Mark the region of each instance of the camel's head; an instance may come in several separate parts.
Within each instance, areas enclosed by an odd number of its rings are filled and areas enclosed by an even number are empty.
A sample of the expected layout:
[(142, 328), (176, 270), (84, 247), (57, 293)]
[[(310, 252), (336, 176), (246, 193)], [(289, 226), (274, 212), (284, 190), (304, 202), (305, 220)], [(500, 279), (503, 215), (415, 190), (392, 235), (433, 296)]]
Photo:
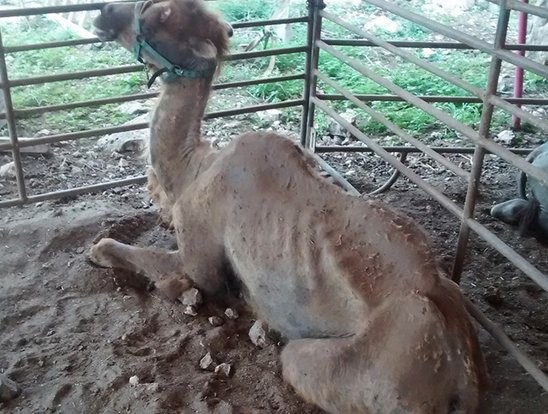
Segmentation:
[(133, 51), (138, 59), (157, 69), (165, 69), (169, 72), (181, 71), (179, 76), (200, 77), (212, 75), (220, 58), (228, 51), (228, 39), (232, 34), (232, 27), (207, 9), (203, 0), (150, 0), (133, 3), (108, 3), (101, 9), (101, 13), (94, 21), (97, 35), (103, 40), (115, 40), (128, 50)]

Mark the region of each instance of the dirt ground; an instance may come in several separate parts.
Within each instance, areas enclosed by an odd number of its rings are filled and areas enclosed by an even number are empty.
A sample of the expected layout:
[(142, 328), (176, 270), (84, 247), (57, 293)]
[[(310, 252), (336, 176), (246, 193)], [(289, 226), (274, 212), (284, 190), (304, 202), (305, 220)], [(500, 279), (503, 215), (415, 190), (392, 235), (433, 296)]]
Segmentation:
[[(12, 413), (119, 413), (173, 413), (240, 412), (321, 413), (318, 409), (303, 403), (281, 379), (278, 355), (282, 344), (275, 341), (263, 349), (253, 346), (247, 334), (254, 318), (237, 299), (208, 298), (196, 317), (183, 314), (184, 306), (166, 301), (155, 291), (147, 292), (145, 281), (122, 272), (95, 268), (87, 262), (85, 254), (96, 238), (107, 235), (137, 245), (174, 248), (174, 236), (161, 226), (144, 188), (133, 186), (68, 200), (50, 201), (27, 207), (4, 209), (1, 216), (0, 279), (0, 369), (19, 384), (23, 391), (20, 397), (0, 409)], [(473, 238), (462, 285), (465, 292), (491, 319), (504, 326), (510, 337), (548, 372), (548, 295), (479, 239)], [(548, 411), (548, 396), (486, 332), (478, 329), (491, 376), (491, 388), (483, 403), (481, 413), (544, 413)], [(72, 168), (81, 156), (69, 154), (95, 152), (93, 175), (86, 177), (85, 168), (76, 172), (78, 186), (90, 179), (107, 179), (113, 174), (141, 173), (145, 166), (136, 153), (108, 154), (82, 142), (55, 147), (48, 157), (23, 156), (28, 169), (34, 165), (35, 182), (44, 188), (52, 188), (62, 180), (54, 173), (64, 161), (63, 168)], [(433, 247), (444, 264), (451, 265), (458, 228), (458, 221), (403, 178), (389, 192), (377, 196), (411, 215), (424, 226), (431, 235)], [(505, 168), (501, 161), (489, 156), (478, 209), (480, 220), (528, 258), (542, 271), (548, 272), (547, 246), (530, 237), (519, 238), (514, 229), (492, 220), (486, 212), (493, 203), (513, 197), (515, 172)], [(331, 154), (325, 157), (364, 192), (378, 186), (391, 171), (375, 156)], [(452, 199), (462, 204), (466, 185), (438, 168), (424, 157), (410, 157), (409, 165)], [(217, 364), (224, 362), (232, 364), (233, 374), (229, 377), (200, 369), (199, 361), (209, 351)], [(209, 315), (223, 316), (227, 305), (237, 309), (241, 316), (235, 321), (225, 319), (223, 326), (213, 327), (208, 321)], [(470, 161), (462, 156), (454, 158), (466, 168)], [(128, 381), (134, 374), (140, 378), (137, 386), (130, 385)], [(5, 194), (13, 185), (13, 181), (3, 180)], [(123, 170), (119, 170), (120, 159), (127, 160)], [(218, 129), (210, 124), (205, 132)], [(109, 169), (102, 162), (116, 167)]]

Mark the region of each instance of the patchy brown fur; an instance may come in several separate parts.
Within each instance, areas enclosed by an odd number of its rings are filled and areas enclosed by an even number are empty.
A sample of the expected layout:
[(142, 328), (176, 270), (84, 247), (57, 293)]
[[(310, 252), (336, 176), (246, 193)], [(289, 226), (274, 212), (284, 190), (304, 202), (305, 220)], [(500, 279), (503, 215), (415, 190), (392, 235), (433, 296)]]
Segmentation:
[[(90, 257), (96, 264), (142, 272), (157, 280), (167, 277), (178, 282), (162, 282), (169, 294), (177, 293), (186, 277), (205, 292), (214, 293), (224, 287), (226, 262), (230, 264), (247, 292), (247, 299), (258, 316), (290, 339), (281, 355), (284, 378), (307, 400), (333, 413), (475, 413), (486, 378), (485, 366), (473, 326), (458, 287), (442, 275), (435, 262), (425, 234), (414, 221), (379, 202), (352, 197), (320, 177), (303, 150), (284, 137), (269, 133), (248, 133), (236, 139), (220, 152), (200, 138), (200, 127), (212, 80), (208, 79), (181, 79), (165, 84), (152, 120), (150, 149), (153, 170), (149, 176), (149, 187), (166, 220), (172, 221), (177, 235), (178, 251), (168, 252), (130, 246), (105, 238), (91, 248)], [(167, 0), (147, 3), (143, 13), (150, 40), (173, 52), (171, 59), (176, 63), (192, 62), (199, 66), (211, 59), (220, 60), (226, 51), (228, 26), (206, 10), (200, 0)], [(100, 33), (110, 35), (130, 50), (132, 45), (131, 9), (122, 4), (114, 4), (95, 21)], [(163, 23), (159, 16), (169, 16)]]

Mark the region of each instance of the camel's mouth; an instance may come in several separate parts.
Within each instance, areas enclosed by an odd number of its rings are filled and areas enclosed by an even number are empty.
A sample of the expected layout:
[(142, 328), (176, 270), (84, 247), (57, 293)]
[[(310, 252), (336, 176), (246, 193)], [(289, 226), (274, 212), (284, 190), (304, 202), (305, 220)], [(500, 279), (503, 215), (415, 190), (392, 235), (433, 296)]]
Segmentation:
[(101, 41), (114, 41), (117, 37), (117, 33), (113, 30), (105, 30), (101, 29), (96, 26), (95, 27), (94, 32)]

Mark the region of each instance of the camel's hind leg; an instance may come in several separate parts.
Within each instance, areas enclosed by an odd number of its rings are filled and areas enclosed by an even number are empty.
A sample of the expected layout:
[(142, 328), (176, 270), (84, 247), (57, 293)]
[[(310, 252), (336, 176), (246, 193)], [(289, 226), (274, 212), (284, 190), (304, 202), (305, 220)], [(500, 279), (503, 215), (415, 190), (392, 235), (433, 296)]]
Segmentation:
[[(319, 406), (328, 412), (337, 413), (367, 413), (369, 408), (362, 405), (354, 396), (360, 384), (356, 384), (359, 368), (359, 359), (352, 363), (345, 364), (345, 355), (352, 347), (355, 340), (351, 337), (349, 338), (303, 339), (290, 341), (281, 353), (284, 379), (291, 384), (304, 399)], [(367, 389), (363, 388), (363, 393), (367, 393)]]

